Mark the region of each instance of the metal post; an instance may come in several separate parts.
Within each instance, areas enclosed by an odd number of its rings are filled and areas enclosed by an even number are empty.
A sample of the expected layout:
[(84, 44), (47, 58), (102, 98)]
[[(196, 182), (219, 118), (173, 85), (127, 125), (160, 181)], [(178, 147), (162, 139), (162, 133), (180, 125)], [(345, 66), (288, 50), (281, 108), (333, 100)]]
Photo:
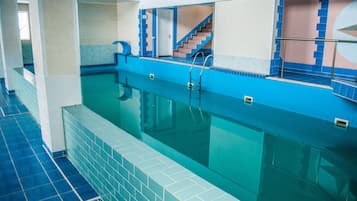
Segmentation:
[(281, 78), (285, 77), (284, 76), (284, 70), (285, 56), (286, 42), (286, 40), (281, 41), (283, 42), (283, 44), (281, 50), (282, 57), (281, 72)]
[(338, 42), (334, 42), (334, 50), (332, 63), (331, 74), (331, 80), (335, 79), (334, 78), (335, 68), (336, 57), (337, 51), (337, 46)]

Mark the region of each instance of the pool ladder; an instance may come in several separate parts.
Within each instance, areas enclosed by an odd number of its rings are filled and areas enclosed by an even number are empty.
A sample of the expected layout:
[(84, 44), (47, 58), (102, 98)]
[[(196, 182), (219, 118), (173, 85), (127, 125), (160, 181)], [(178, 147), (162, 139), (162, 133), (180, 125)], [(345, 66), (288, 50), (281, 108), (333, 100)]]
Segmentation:
[(193, 89), (194, 85), (193, 81), (192, 80), (192, 74), (193, 68), (197, 59), (198, 56), (201, 55), (202, 55), (202, 60), (204, 61), (202, 67), (199, 68), (201, 68), (198, 85), (199, 85), (199, 91), (203, 90), (202, 89), (202, 78), (203, 72), (205, 68), (209, 58), (213, 56), (214, 55), (209, 55), (205, 58), (204, 54), (203, 52), (200, 52), (196, 53), (190, 68), (189, 75), (189, 83), (188, 81), (187, 86), (189, 89)]
[(202, 67), (200, 72), (199, 83), (199, 91), (203, 90), (202, 89), (202, 76), (207, 63), (209, 58), (213, 57), (213, 55), (211, 54), (209, 55), (205, 58), (205, 59)]

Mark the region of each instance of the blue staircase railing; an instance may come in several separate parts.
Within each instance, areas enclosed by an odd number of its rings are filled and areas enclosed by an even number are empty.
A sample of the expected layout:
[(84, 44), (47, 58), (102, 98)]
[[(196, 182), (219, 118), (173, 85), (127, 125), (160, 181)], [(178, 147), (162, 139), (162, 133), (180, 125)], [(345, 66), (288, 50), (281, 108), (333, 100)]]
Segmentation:
[(182, 46), (185, 41), (186, 41), (194, 35), (198, 33), (197, 32), (201, 30), (206, 24), (212, 20), (213, 16), (213, 14), (211, 14), (208, 16), (195, 27), (179, 41), (178, 41), (176, 45), (176, 49), (177, 49), (181, 46)]
[(196, 48), (192, 50), (191, 54), (187, 54), (186, 57), (189, 58), (196, 54), (199, 51), (207, 44), (213, 39), (213, 33), (212, 33), (208, 36), (207, 36), (205, 40), (203, 40), (199, 45), (198, 44)]

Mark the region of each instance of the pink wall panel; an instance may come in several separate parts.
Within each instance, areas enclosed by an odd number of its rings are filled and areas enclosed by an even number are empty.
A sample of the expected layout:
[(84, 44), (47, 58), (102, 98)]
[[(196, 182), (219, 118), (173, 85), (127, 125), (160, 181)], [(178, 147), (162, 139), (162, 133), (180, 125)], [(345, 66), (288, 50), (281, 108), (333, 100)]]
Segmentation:
[[(340, 17), (340, 20), (344, 20), (343, 12), (345, 12), (348, 5), (351, 9), (355, 8), (350, 6), (352, 2), (356, 3), (356, 1), (350, 0), (330, 0), (329, 6), (327, 27), (326, 38), (333, 39), (353, 39), (353, 37), (351, 38), (340, 38), (344, 36), (334, 36), (334, 30), (337, 28), (336, 19)], [(338, 51), (337, 53), (336, 62), (336, 67), (342, 68), (355, 69), (357, 70), (357, 63), (353, 63), (346, 58), (346, 56), (343, 56), (343, 52)], [(331, 66), (332, 64), (333, 53), (334, 45), (330, 43), (325, 45), (324, 58), (323, 65), (326, 66)], [(357, 57), (357, 44), (355, 44), (356, 54), (355, 56)], [(357, 6), (355, 12), (357, 16)], [(353, 25), (353, 19), (351, 25)], [(357, 24), (357, 21), (355, 21), (355, 24)], [(355, 37), (355, 40), (357, 40), (357, 37)], [(346, 20), (350, 20), (351, 19), (344, 19)]]
[[(318, 12), (319, 7), (320, 9), (320, 4), (318, 0), (286, 0), (285, 3), (284, 14), (283, 37), (311, 38), (316, 38), (318, 34), (316, 29), (316, 25), (319, 21)], [(316, 46), (314, 42), (303, 42), (287, 41), (286, 46), (285, 57), (287, 62), (301, 63), (308, 64), (315, 64), (315, 60), (313, 56), (316, 49)]]

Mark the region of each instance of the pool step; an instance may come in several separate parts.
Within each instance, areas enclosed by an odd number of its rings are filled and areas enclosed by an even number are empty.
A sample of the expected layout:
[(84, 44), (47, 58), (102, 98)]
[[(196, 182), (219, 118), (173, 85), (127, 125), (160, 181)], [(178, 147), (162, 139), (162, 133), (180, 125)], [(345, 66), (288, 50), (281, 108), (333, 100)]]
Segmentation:
[(341, 80), (332, 80), (331, 85), (333, 89), (333, 92), (335, 95), (350, 101), (357, 103), (357, 82)]

